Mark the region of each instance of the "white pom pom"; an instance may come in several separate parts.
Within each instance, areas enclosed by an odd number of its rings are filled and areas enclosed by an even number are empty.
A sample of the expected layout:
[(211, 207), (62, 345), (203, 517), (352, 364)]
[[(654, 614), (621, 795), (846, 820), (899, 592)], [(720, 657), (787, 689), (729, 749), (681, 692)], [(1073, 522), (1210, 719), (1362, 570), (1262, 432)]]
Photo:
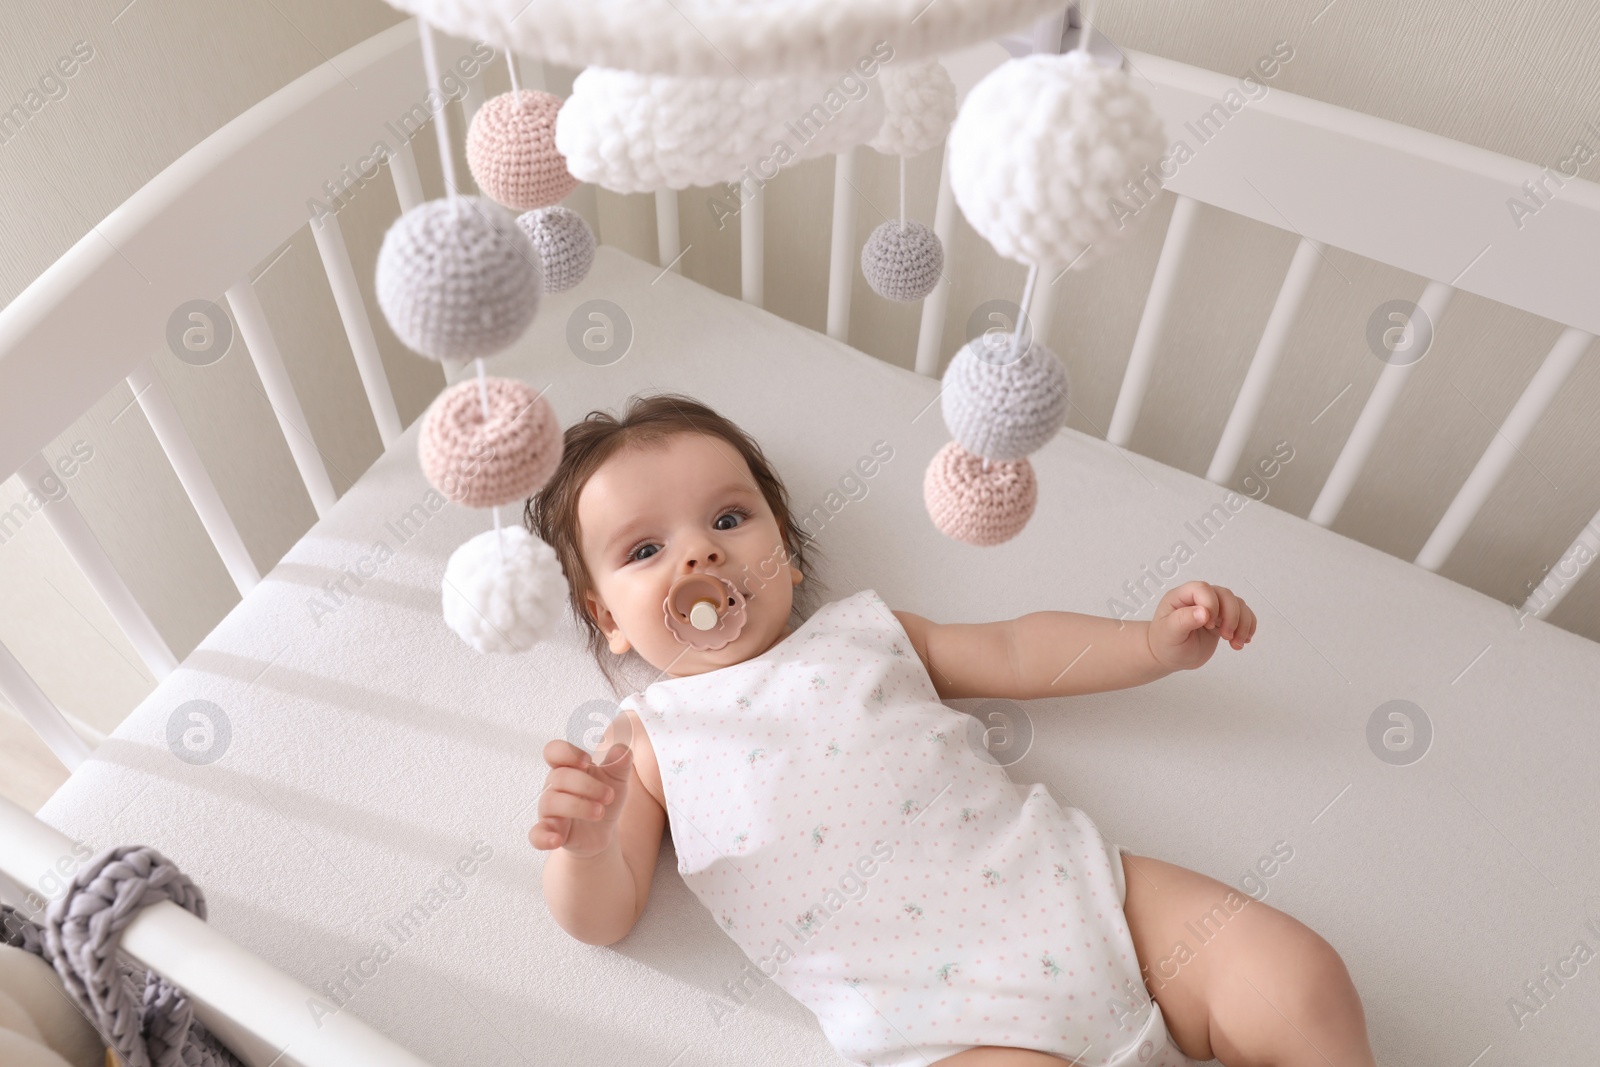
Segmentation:
[(886, 110), (884, 125), (868, 144), (871, 148), (888, 155), (912, 157), (938, 145), (949, 131), (957, 110), (957, 90), (946, 68), (936, 60), (903, 65), (891, 63), (883, 68), (880, 79)]
[(479, 534), (457, 548), (448, 561), (443, 584), (443, 614), (448, 626), (479, 652), (521, 652), (554, 635), (560, 626), (568, 587), (554, 549), (521, 526)]
[(644, 75), (630, 71), (589, 66), (578, 74), (556, 118), (555, 144), (573, 177), (622, 193), (718, 185), (753, 177), (758, 184), (771, 179), (790, 162), (837, 152), (870, 138), (884, 124), (883, 94), (870, 91), (857, 100), (840, 97), (834, 72), (749, 79), (744, 77)]
[(1133, 224), (1125, 225), (1127, 182), (1140, 179), (1147, 164), (1154, 174), (1167, 147), (1164, 129), (1149, 100), (1124, 71), (1104, 66), (1078, 50), (1064, 55), (1036, 54), (1006, 61), (973, 87), (963, 102), (949, 136), (949, 175), (954, 198), (970, 224), (1004, 257), (1028, 264), (1085, 267), (1132, 232)]

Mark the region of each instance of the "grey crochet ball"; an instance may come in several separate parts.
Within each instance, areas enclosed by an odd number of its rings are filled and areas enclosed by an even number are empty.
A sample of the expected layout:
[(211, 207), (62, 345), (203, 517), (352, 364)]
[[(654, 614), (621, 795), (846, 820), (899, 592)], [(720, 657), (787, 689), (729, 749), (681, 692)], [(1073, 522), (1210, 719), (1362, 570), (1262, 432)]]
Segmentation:
[(931, 229), (915, 221), (908, 220), (903, 224), (892, 220), (879, 226), (872, 232), (861, 253), (861, 267), (868, 283), (874, 292), (888, 299), (903, 301), (919, 301), (934, 289), (941, 275), (944, 259), (941, 242)]
[(518, 216), (517, 221), (530, 238), (539, 254), (542, 269), (544, 290), (552, 293), (566, 291), (581, 282), (592, 265), (595, 246), (594, 236), (586, 221), (577, 213), (559, 204), (528, 211)]
[(1057, 357), (1036, 340), (1012, 356), (1008, 335), (981, 335), (973, 339), (953, 358), (942, 377), (941, 401), (944, 420), (951, 434), (967, 451), (992, 461), (1012, 461), (1026, 457), (1044, 445), (1065, 423), (1068, 405), (1066, 370)]
[(411, 349), (431, 359), (459, 361), (493, 354), (510, 346), (527, 330), (535, 315), (542, 290), (538, 252), (511, 212), (485, 197), (467, 196), (426, 201), (402, 215), (387, 231), (378, 256), (375, 279), (377, 301), (396, 336)]

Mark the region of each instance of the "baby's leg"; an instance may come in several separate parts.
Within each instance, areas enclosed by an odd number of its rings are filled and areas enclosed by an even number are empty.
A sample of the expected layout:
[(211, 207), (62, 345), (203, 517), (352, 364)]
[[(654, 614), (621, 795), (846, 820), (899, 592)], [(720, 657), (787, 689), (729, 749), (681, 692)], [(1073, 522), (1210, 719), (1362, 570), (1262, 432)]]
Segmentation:
[(1325, 940), (1296, 919), (1206, 875), (1159, 860), (1124, 854), (1127, 922), (1146, 981), (1175, 1042), (1191, 1059), (1217, 1059), (1226, 1067), (1375, 1067), (1361, 1002), (1340, 956)]

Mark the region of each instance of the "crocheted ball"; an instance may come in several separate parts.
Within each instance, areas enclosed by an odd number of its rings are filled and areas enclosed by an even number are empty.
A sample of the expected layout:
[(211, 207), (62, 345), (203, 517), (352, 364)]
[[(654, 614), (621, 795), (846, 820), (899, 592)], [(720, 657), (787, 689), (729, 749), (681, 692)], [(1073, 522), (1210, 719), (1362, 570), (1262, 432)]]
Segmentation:
[(418, 439), (419, 463), (428, 482), (447, 498), (466, 507), (485, 508), (522, 500), (542, 488), (554, 471), (563, 453), (563, 429), (549, 402), (527, 383), (514, 379), (486, 376), (484, 385), (488, 398), (489, 416), (485, 420), (478, 380), (471, 376), (444, 390), (428, 408)]
[(879, 296), (898, 301), (915, 301), (923, 298), (934, 289), (940, 279), (944, 260), (942, 244), (931, 229), (909, 219), (903, 224), (892, 220), (878, 226), (871, 234), (861, 253), (861, 267), (868, 284)]
[(456, 549), (449, 558), (442, 583), (442, 605), (445, 621), (464, 641), (480, 653), (525, 652), (537, 642), (554, 636), (560, 625), (567, 596), (567, 584), (555, 549), (519, 525), (478, 534)]
[(462, 360), (494, 354), (514, 343), (533, 321), (541, 292), (537, 252), (510, 212), (487, 198), (464, 196), (423, 202), (401, 216), (388, 230), (381, 245), (375, 272), (376, 299), (397, 338), (419, 354), (435, 360)]
[[(741, 182), (752, 192), (793, 161), (833, 153), (865, 141), (884, 124), (884, 94), (870, 90), (854, 101), (839, 93), (837, 71), (775, 77), (645, 75), (632, 71), (590, 66), (579, 73), (557, 119), (555, 142), (575, 177), (623, 194)], [(710, 202), (735, 214), (749, 194), (736, 189)]]
[(936, 453), (925, 472), (923, 490), (926, 510), (936, 527), (949, 538), (985, 548), (1009, 540), (1023, 529), (1036, 507), (1037, 483), (1030, 461), (991, 462), (986, 472), (983, 459), (963, 449), (957, 441), (950, 441)]
[(1068, 384), (1064, 367), (1054, 354), (1035, 339), (1013, 359), (1008, 345), (1009, 335), (1000, 335), (999, 344), (987, 343), (988, 335), (981, 335), (968, 343), (951, 361), (943, 376), (940, 398), (944, 420), (953, 437), (968, 451), (992, 461), (1012, 461), (1033, 453), (1055, 435), (1067, 418)]
[(555, 121), (563, 101), (548, 92), (523, 89), (520, 94), (509, 92), (488, 99), (477, 110), (468, 129), (465, 148), (469, 169), (480, 190), (494, 200), (519, 212), (558, 203), (579, 185), (554, 143)]
[(936, 60), (907, 64), (891, 63), (884, 67), (879, 77), (885, 103), (886, 117), (883, 125), (868, 143), (870, 147), (884, 154), (911, 157), (937, 146), (949, 131), (957, 109), (957, 90), (946, 68)]
[(954, 198), (970, 224), (1004, 257), (1030, 264), (1086, 267), (1133, 232), (1126, 223), (1125, 186), (1149, 165), (1153, 174), (1168, 144), (1162, 123), (1145, 95), (1122, 69), (1106, 67), (1077, 50), (1063, 55), (1035, 54), (1006, 61), (983, 79), (966, 95), (949, 135), (949, 177)]
[(581, 282), (591, 267), (596, 243), (592, 231), (582, 216), (563, 206), (556, 205), (532, 210), (517, 217), (518, 223), (528, 235), (539, 255), (544, 291), (553, 293), (566, 291)]

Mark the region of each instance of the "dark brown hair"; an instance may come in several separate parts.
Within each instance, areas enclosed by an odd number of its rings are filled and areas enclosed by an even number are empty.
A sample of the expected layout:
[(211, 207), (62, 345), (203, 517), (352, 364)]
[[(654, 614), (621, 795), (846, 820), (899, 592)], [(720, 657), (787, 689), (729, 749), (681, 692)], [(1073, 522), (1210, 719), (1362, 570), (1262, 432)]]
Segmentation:
[(608, 458), (627, 446), (658, 446), (675, 433), (696, 432), (721, 438), (741, 453), (776, 520), (790, 562), (800, 569), (806, 580), (795, 589), (793, 614), (797, 623), (809, 614), (811, 594), (816, 585), (807, 552), (821, 550), (791, 515), (786, 489), (756, 442), (732, 422), (700, 402), (682, 394), (662, 393), (630, 396), (622, 419), (597, 409), (565, 429), (561, 460), (548, 482), (525, 504), (524, 527), (553, 547), (568, 583), (572, 612), (584, 630), (592, 654), (613, 689), (622, 694), (615, 671), (619, 662), (587, 607), (584, 596), (594, 587), (582, 557), (577, 505), (584, 485)]

